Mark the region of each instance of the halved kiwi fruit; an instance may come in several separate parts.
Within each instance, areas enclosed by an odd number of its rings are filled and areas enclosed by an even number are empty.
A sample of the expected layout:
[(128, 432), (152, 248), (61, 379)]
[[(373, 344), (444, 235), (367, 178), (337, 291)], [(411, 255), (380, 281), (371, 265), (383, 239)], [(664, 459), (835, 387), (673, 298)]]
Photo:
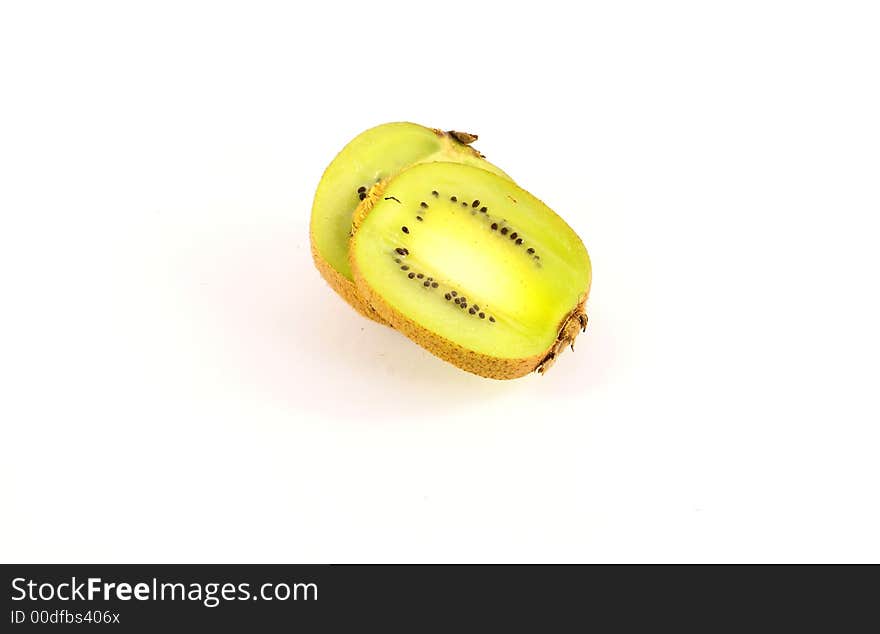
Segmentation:
[(378, 182), (391, 178), (407, 167), (418, 163), (434, 161), (448, 161), (475, 165), (505, 177), (502, 171), (486, 161), (470, 144), (476, 139), (475, 135), (453, 131), (445, 132), (412, 123), (401, 122), (381, 125), (363, 132), (350, 142), (334, 159), (326, 169), (316, 191), (312, 210), (310, 228), (311, 248), (316, 267), (332, 288), (361, 313), (371, 318), (381, 321), (373, 310), (358, 296), (353, 283), (348, 254), (348, 245), (352, 227), (352, 214), (369, 189)]
[(372, 187), (354, 215), (355, 231), (350, 244), (350, 264), (359, 296), (365, 298), (381, 318), (436, 355), (469, 372), (492, 378), (515, 378), (536, 370), (544, 372), (587, 324), (584, 307), (591, 283), (591, 262), (582, 241), (563, 220), (539, 200), (507, 179), (470, 165), (434, 162), (413, 166), (389, 181)]

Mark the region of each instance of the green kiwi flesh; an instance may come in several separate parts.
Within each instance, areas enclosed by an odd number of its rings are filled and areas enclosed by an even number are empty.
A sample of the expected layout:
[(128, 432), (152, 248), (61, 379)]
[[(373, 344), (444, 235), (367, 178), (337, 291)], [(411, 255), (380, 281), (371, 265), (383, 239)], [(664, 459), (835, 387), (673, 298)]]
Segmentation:
[(476, 165), (504, 176), (503, 172), (483, 159), (481, 154), (468, 145), (477, 137), (465, 133), (445, 132), (412, 123), (400, 122), (380, 125), (363, 132), (346, 145), (326, 169), (315, 194), (312, 210), (310, 231), (313, 256), (317, 267), (331, 286), (357, 308), (369, 316), (375, 316), (360, 303), (354, 289), (348, 254), (348, 245), (352, 227), (352, 216), (355, 209), (366, 196), (366, 191), (376, 183), (392, 177), (403, 169), (416, 163), (435, 161), (451, 161)]
[(358, 291), (381, 317), (431, 351), (464, 369), (492, 378), (512, 378), (539, 368), (557, 355), (587, 323), (583, 308), (591, 283), (591, 265), (585, 246), (572, 229), (542, 202), (507, 179), (469, 165), (436, 162), (412, 166), (383, 186), (374, 187), (356, 213), (354, 234), (350, 247), (350, 257)]

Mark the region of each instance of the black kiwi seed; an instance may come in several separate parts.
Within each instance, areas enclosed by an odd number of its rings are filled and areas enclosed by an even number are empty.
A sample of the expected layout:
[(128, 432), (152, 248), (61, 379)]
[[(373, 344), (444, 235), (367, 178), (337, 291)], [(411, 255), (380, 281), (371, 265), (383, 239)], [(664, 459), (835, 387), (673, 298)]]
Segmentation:
[(366, 194), (364, 193), (360, 193), (359, 195), (359, 199), (362, 200), (364, 200), (366, 198)]
[(427, 281), (426, 281), (422, 284), (426, 287), (430, 287), (431, 283)]
[(506, 235), (508, 233), (509, 229), (506, 227), (505, 227), (501, 229), (501, 231), (502, 235)]
[(447, 301), (451, 299), (451, 294), (447, 293), (444, 296)]
[(436, 288), (440, 285), (436, 282), (431, 282), (431, 286), (432, 288)]
[(454, 297), (458, 296), (457, 295), (457, 292), (455, 291), (451, 291), (451, 295)]
[(463, 207), (467, 207), (467, 203), (466, 202), (462, 202), (461, 205)]
[(476, 310), (472, 307), (471, 307), (468, 312), (472, 315), (476, 313)]
[(420, 205), (421, 208), (428, 208), (428, 206), (426, 202), (421, 202)]
[(366, 190), (367, 189), (363, 186), (362, 186), (358, 188), (357, 192), (360, 193), (364, 193)]
[(474, 307), (475, 310), (478, 311), (480, 310), (479, 306), (475, 304)]
[(408, 255), (408, 250), (404, 248), (396, 248), (395, 251), (400, 255)]
[(515, 242), (516, 245), (521, 245), (523, 242), (524, 241), (520, 238), (518, 238)]
[(479, 207), (480, 203), (480, 201), (478, 200), (474, 200), (472, 204), (472, 207), (477, 208), (475, 207)]
[(459, 304), (461, 300), (459, 299), (461, 298), (455, 298), (454, 302), (455, 304)]
[(534, 248), (528, 248), (527, 251), (528, 254), (533, 254), (534, 252)]
[(514, 232), (510, 235), (510, 239), (516, 239), (518, 236), (519, 235), (515, 232)]
[(394, 261), (399, 264), (402, 261), (398, 258), (395, 258)]
[(495, 318), (491, 316), (489, 317), (489, 321), (494, 323), (495, 322)]
[(411, 272), (408, 274), (408, 278), (411, 279), (413, 279), (415, 276), (415, 274)]
[(493, 223), (491, 226), (492, 231), (493, 230), (497, 230), (498, 229), (498, 225), (497, 223)]
[(401, 270), (405, 270), (403, 271), (409, 270), (410, 267), (407, 265), (403, 265), (402, 267), (401, 265)]
[(457, 197), (455, 196), (451, 196), (450, 200), (453, 202), (457, 202)]
[(428, 282), (433, 281), (433, 277), (430, 277), (430, 276), (426, 278)]
[(487, 206), (486, 208), (485, 206), (480, 208), (480, 212), (485, 213), (487, 212)]
[(404, 233), (408, 234), (409, 233), (409, 229), (405, 226), (402, 226), (401, 229)]
[(416, 219), (419, 221), (423, 221), (423, 218), (420, 216), (416, 216)]
[(460, 304), (461, 308), (467, 308), (467, 302), (463, 301)]
[(485, 317), (485, 313), (484, 312), (480, 312), (479, 314), (479, 318), (482, 319), (486, 318)]
[(430, 193), (435, 197), (438, 197), (439, 195), (439, 193), (435, 190)]
[(424, 275), (422, 273), (418, 273), (417, 276), (418, 279), (420, 279), (424, 278)]

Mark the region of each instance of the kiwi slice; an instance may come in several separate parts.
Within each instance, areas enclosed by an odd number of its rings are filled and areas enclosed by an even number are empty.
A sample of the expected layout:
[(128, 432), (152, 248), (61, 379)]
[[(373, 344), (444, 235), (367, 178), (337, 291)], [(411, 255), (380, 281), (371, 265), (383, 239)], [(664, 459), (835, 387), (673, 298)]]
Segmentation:
[(357, 290), (387, 322), (436, 355), (467, 371), (491, 378), (506, 379), (548, 369), (566, 346), (573, 346), (576, 335), (587, 326), (584, 308), (591, 281), (591, 266), (586, 248), (573, 230), (547, 206), (509, 180), (473, 166), (453, 163), (429, 163), (412, 166), (390, 181), (372, 188), (355, 213), (355, 232), (350, 243), (350, 259)]
[(505, 177), (503, 172), (489, 163), (470, 145), (477, 137), (471, 134), (453, 131), (445, 132), (412, 123), (401, 122), (381, 125), (365, 131), (349, 142), (327, 167), (317, 188), (312, 208), (310, 232), (312, 254), (317, 268), (332, 288), (362, 314), (381, 321), (375, 313), (357, 294), (352, 278), (348, 255), (348, 245), (352, 227), (352, 215), (359, 203), (366, 198), (366, 192), (375, 184), (392, 177), (408, 166), (428, 161), (449, 161), (476, 165)]

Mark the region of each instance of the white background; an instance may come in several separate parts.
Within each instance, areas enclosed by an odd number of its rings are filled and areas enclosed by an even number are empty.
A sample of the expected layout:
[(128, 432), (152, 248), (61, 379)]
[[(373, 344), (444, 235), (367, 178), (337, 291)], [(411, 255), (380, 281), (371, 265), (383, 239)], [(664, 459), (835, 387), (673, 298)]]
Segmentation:
[[(0, 12), (0, 372), (0, 561), (297, 562), (880, 561), (878, 308), (880, 185), (880, 25), (875, 3), (811, 2), (419, 3), (371, 3), (3, 3)], [(589, 248), (595, 268), (589, 330), (546, 376), (499, 383), (462, 373), (349, 309), (321, 280), (309, 257), (308, 224), (312, 195), (325, 166), (349, 139), (370, 126), (399, 119), (480, 133), (479, 149), (568, 220)]]

